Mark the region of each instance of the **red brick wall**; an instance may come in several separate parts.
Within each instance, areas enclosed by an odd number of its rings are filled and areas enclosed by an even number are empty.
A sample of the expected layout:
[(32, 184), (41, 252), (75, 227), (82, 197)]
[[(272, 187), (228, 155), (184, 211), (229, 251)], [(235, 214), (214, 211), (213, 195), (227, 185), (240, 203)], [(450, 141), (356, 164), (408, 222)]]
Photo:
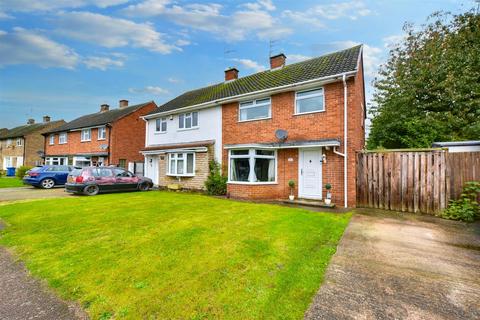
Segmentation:
[(154, 110), (157, 106), (153, 102), (116, 121), (113, 125), (111, 138), (110, 157), (110, 164), (118, 164), (120, 159), (125, 159), (129, 162), (143, 162), (144, 156), (139, 151), (145, 147), (146, 124), (144, 120), (139, 117), (142, 116)]
[[(288, 141), (320, 139), (337, 139), (342, 143), (338, 151), (343, 152), (343, 84), (341, 81), (324, 85), (325, 101), (325, 112), (302, 115), (294, 115), (294, 102), (295, 92), (286, 92), (271, 96), (272, 106), (272, 119), (247, 122), (238, 122), (238, 103), (223, 104), (222, 115), (223, 127), (222, 138), (224, 144), (233, 144), (275, 142), (275, 130), (280, 128), (288, 131)], [(355, 206), (355, 151), (362, 149), (364, 144), (364, 130), (361, 124), (363, 93), (363, 70), (360, 71), (356, 78), (347, 80), (348, 90), (348, 138), (349, 142), (348, 153), (348, 173), (349, 197), (348, 202), (349, 206)], [(298, 150), (278, 150), (278, 166), (277, 185), (248, 185), (228, 184), (228, 191), (232, 197), (251, 198), (285, 198), (289, 195), (288, 180), (293, 179), (298, 185)], [(343, 158), (330, 151), (324, 150), (327, 160), (322, 169), (322, 182), (324, 186), (327, 182), (332, 184), (332, 201), (343, 206)], [(224, 170), (227, 170), (228, 153), (225, 149), (223, 155)], [(284, 156), (294, 158), (294, 162), (285, 163)]]
[(91, 131), (91, 141), (81, 142), (81, 131), (74, 131), (68, 132), (67, 140), (67, 144), (59, 144), (59, 133), (55, 133), (55, 145), (49, 145), (50, 137), (46, 135), (45, 142), (45, 153), (48, 155), (72, 155), (86, 153), (95, 153), (106, 152), (100, 148), (100, 145), (108, 144), (109, 134), (109, 128), (107, 127), (107, 131), (106, 140), (98, 140), (98, 129), (94, 127)]

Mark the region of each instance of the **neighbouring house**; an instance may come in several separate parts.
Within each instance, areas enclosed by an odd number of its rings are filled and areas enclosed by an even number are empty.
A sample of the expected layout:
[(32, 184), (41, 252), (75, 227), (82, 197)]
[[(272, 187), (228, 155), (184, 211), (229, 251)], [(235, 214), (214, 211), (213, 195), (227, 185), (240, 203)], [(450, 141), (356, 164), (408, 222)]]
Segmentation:
[(135, 173), (143, 174), (143, 156), (138, 152), (145, 146), (145, 123), (140, 117), (157, 108), (156, 104), (152, 101), (140, 104), (129, 106), (127, 100), (120, 100), (118, 108), (111, 110), (108, 104), (101, 105), (99, 112), (80, 117), (44, 134), (45, 138), (45, 164), (52, 165), (72, 165), (82, 167), (96, 165), (115, 165), (126, 168)]
[(480, 152), (480, 140), (473, 140), (469, 141), (462, 141), (440, 142), (434, 142), (431, 147), (438, 148), (447, 148), (449, 153), (464, 152)]
[(362, 45), (293, 64), (286, 64), (286, 56), (281, 54), (270, 57), (270, 69), (244, 77), (238, 77), (239, 70), (231, 67), (225, 71), (225, 82), (187, 92), (166, 103), (143, 118), (148, 122), (146, 144), (142, 151), (146, 160), (146, 174), (161, 186), (176, 182), (187, 188), (202, 188), (208, 173), (208, 160), (215, 159), (222, 164), (224, 174), (228, 176), (227, 192), (231, 197), (255, 199), (286, 199), (290, 193), (289, 180), (295, 180), (294, 195), (301, 198), (322, 200), (326, 194), (325, 184), (331, 184), (332, 202), (342, 205), (354, 206), (356, 201), (355, 175), (356, 163), (355, 152), (364, 148), (365, 103)]
[(35, 123), (35, 119), (29, 119), (26, 125), (24, 125), (10, 129), (0, 129), (0, 168), (4, 170), (9, 167), (15, 167), (17, 168), (23, 165), (30, 166), (34, 166), (42, 164), (42, 158), (44, 151), (44, 140), (43, 133), (65, 124), (65, 120), (51, 121), (50, 116), (44, 116), (42, 123)]

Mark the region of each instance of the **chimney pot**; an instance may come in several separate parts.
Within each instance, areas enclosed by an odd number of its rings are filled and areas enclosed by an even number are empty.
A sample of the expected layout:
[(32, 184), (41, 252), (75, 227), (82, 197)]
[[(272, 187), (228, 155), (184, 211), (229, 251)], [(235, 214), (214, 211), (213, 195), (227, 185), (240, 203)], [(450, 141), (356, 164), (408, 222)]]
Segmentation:
[(109, 105), (107, 104), (102, 104), (100, 107), (100, 112), (104, 112), (109, 111)]
[(27, 124), (34, 124), (35, 122), (36, 121), (32, 118), (30, 118), (29, 120), (28, 118)]
[(120, 100), (119, 103), (119, 107), (120, 109), (128, 107), (128, 100)]
[(280, 68), (284, 66), (285, 66), (286, 61), (286, 57), (285, 54), (281, 53), (270, 57), (270, 68), (273, 69)]
[(233, 80), (238, 79), (238, 75), (239, 71), (235, 67), (231, 67), (225, 70), (225, 81), (229, 81)]
[(44, 116), (43, 117), (43, 122), (50, 122), (51, 119), (50, 116), (46, 116), (48, 115)]

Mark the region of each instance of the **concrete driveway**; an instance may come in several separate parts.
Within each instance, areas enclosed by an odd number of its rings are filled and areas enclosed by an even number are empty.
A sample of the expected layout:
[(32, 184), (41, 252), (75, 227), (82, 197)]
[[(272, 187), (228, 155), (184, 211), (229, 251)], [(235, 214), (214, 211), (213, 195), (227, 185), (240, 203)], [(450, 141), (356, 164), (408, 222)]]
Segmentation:
[(442, 220), (437, 218), (406, 215), (377, 213), (368, 215), (359, 213), (353, 217), (328, 268), (324, 282), (305, 316), (308, 319), (480, 319), (480, 224), (467, 224)]
[(70, 195), (65, 192), (63, 187), (57, 187), (48, 190), (44, 189), (40, 189), (32, 187), (17, 187), (15, 188), (0, 188), (0, 202), (24, 200), (37, 199), (48, 198), (52, 198), (65, 197)]

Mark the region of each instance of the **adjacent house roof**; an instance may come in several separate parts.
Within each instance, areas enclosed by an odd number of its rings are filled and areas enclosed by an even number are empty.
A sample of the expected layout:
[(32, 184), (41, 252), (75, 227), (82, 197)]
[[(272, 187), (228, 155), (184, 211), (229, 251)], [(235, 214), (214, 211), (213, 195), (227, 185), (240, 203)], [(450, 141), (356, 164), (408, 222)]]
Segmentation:
[(161, 106), (148, 114), (175, 110), (181, 108), (214, 101), (220, 99), (232, 97), (242, 94), (252, 93), (261, 90), (272, 89), (283, 86), (326, 77), (337, 75), (344, 73), (356, 71), (357, 69), (362, 46), (360, 45), (351, 48), (304, 61), (288, 65), (282, 68), (264, 71), (234, 80), (220, 83), (206, 87), (186, 92)]
[(55, 121), (45, 122), (40, 123), (30, 124), (24, 125), (7, 130), (4, 134), (0, 134), (0, 140), (7, 139), (15, 138), (19, 137), (23, 137), (28, 134), (44, 128), (53, 124), (64, 122), (63, 120), (59, 120)]
[(155, 103), (153, 101), (149, 101), (144, 103), (130, 106), (125, 108), (109, 110), (109, 111), (95, 113), (86, 115), (73, 120), (69, 122), (62, 126), (58, 127), (51, 131), (45, 134), (59, 132), (91, 127), (99, 126), (111, 123), (129, 114), (134, 112), (138, 109), (143, 107), (151, 103)]

